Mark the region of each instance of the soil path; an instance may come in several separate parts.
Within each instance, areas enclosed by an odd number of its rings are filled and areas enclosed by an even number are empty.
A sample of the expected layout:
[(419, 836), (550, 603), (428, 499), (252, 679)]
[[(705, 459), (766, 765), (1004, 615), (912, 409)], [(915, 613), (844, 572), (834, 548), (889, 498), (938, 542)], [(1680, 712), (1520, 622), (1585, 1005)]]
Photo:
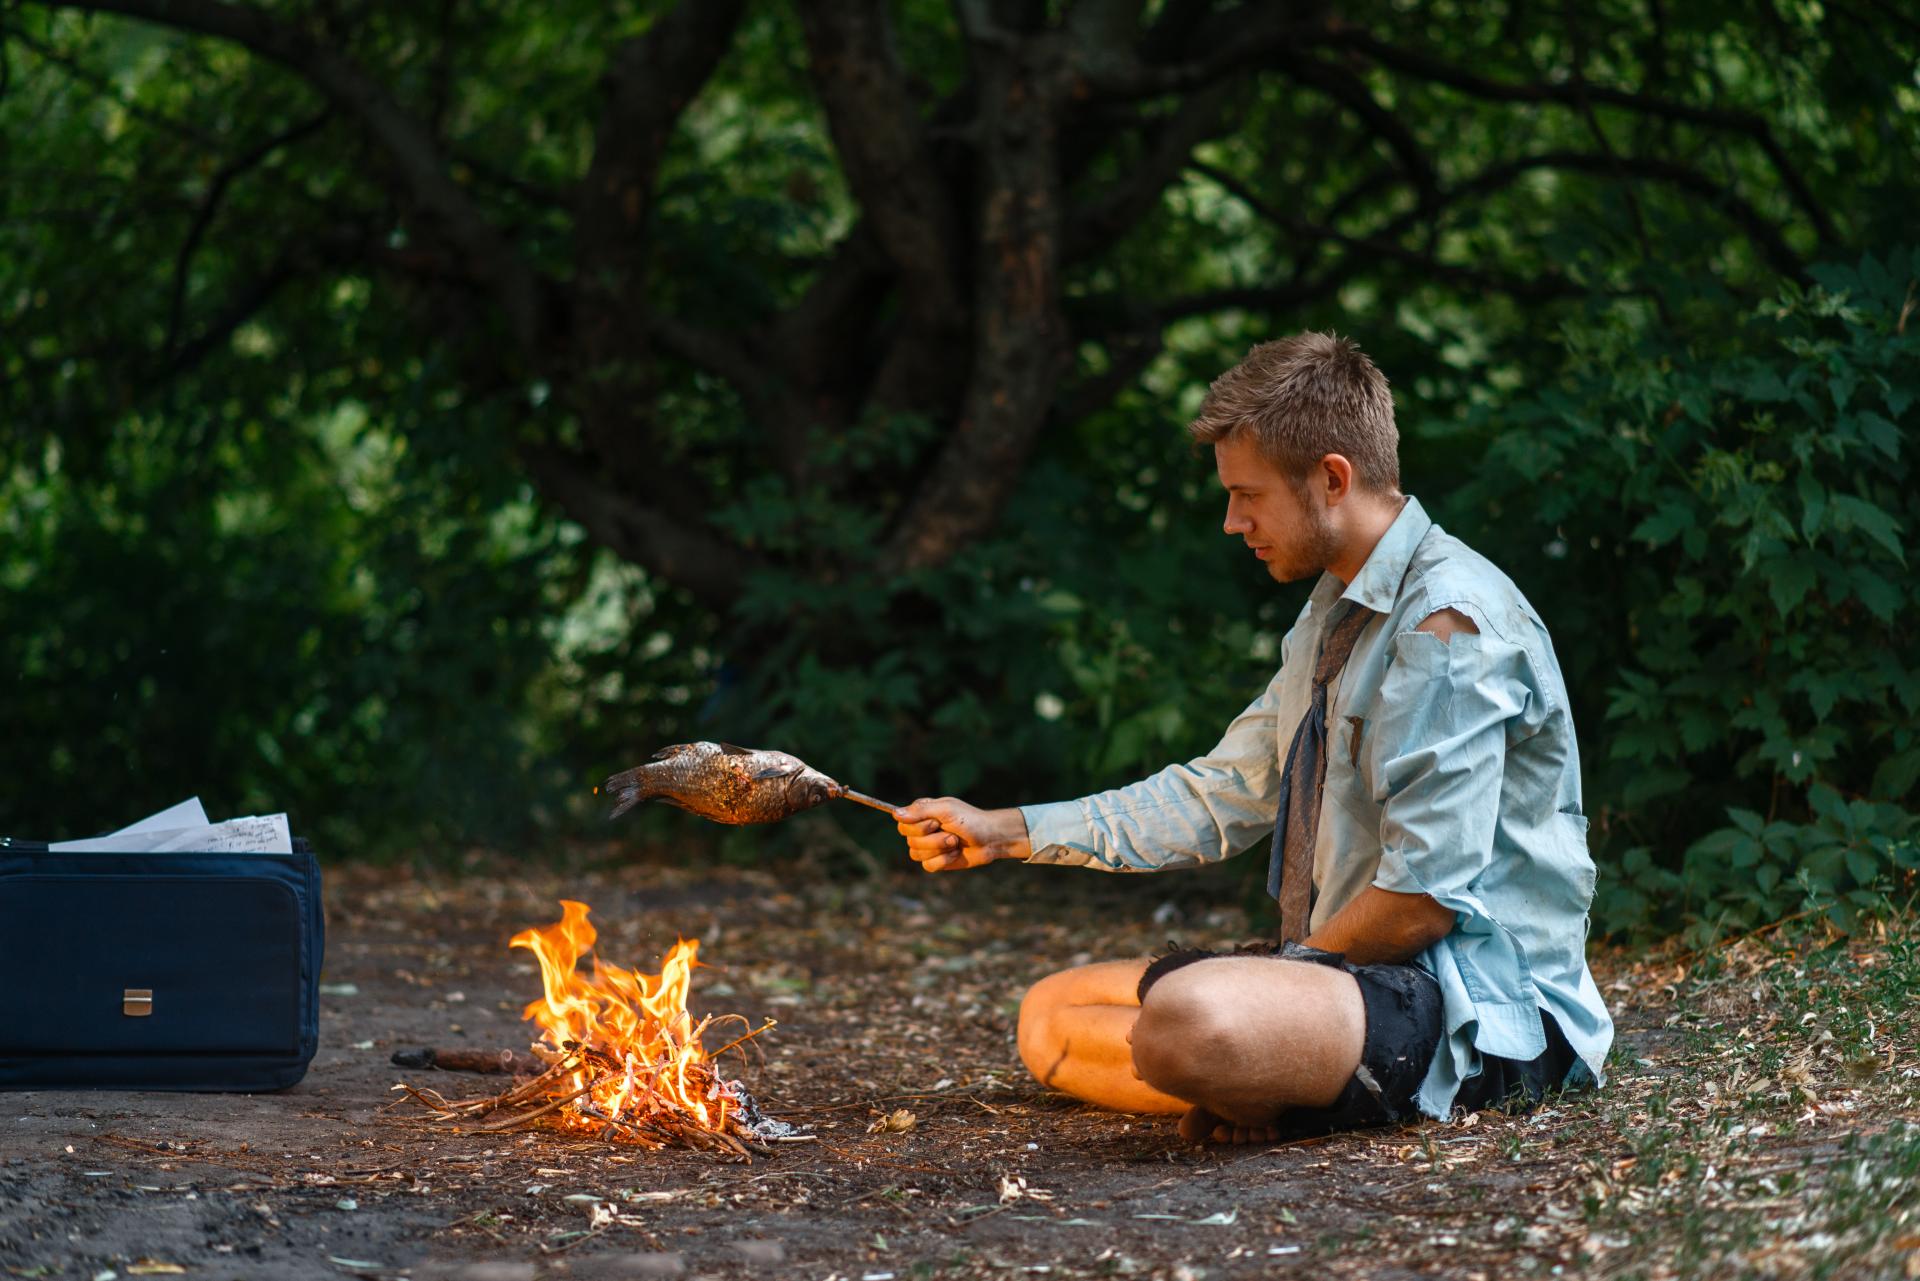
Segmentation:
[[(1626, 1142), (1574, 1100), (1533, 1117), (1346, 1136), (1278, 1149), (1208, 1150), (1180, 1143), (1169, 1120), (1099, 1113), (1036, 1086), (1017, 1064), (1012, 1019), (1024, 985), (1062, 965), (1153, 950), (1169, 936), (1221, 945), (1246, 936), (1244, 915), (1218, 906), (1235, 884), (1220, 877), (1098, 878), (1066, 869), (1009, 869), (935, 880), (910, 872), (791, 889), (768, 873), (630, 866), (571, 874), (515, 869), (455, 878), (356, 868), (329, 870), (330, 928), (319, 1052), (304, 1083), (281, 1094), (249, 1096), (42, 1092), (7, 1096), (0, 1134), (0, 1263), (16, 1277), (512, 1278), (765, 1275), (856, 1278), (955, 1276), (1472, 1276), (1576, 1268), (1591, 1245), (1580, 1205), (1585, 1174)], [(456, 1096), (494, 1092), (500, 1078), (396, 1069), (389, 1054), (414, 1045), (526, 1046), (520, 1007), (539, 992), (530, 957), (505, 947), (512, 932), (556, 919), (561, 896), (589, 902), (605, 958), (649, 971), (678, 934), (703, 940), (694, 1008), (779, 1020), (739, 1072), (765, 1108), (815, 1136), (744, 1164), (684, 1151), (649, 1152), (556, 1133), (457, 1134), (389, 1092), (402, 1079)], [(1622, 1053), (1652, 1066), (1664, 1035), (1626, 1001)], [(870, 1128), (895, 1111), (900, 1131)]]

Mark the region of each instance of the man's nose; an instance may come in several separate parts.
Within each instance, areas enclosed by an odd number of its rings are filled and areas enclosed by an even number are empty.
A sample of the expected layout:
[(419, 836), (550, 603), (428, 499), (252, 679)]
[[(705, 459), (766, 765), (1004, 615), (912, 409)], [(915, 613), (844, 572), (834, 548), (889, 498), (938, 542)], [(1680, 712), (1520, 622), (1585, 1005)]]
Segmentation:
[(1251, 529), (1251, 522), (1230, 507), (1223, 522), (1223, 532), (1229, 535), (1239, 535)]

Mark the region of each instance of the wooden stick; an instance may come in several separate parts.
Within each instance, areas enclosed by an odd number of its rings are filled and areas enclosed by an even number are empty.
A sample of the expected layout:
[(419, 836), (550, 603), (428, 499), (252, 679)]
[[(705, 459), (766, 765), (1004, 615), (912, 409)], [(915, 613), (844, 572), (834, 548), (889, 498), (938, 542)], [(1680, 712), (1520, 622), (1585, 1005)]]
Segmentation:
[(463, 1047), (422, 1047), (415, 1050), (395, 1051), (390, 1060), (397, 1066), (415, 1069), (428, 1068), (484, 1074), (535, 1074), (545, 1070), (545, 1065), (530, 1057), (517, 1056), (512, 1049), (489, 1050)]
[(589, 1093), (608, 1078), (602, 1075), (570, 1094), (554, 1098), (544, 1105), (529, 1112), (519, 1114), (502, 1122), (484, 1124), (476, 1128), (483, 1130), (500, 1130), (509, 1129), (557, 1110), (573, 1100)]
[(842, 789), (841, 798), (887, 813), (891, 816), (896, 816), (897, 807), (873, 797), (851, 789)]

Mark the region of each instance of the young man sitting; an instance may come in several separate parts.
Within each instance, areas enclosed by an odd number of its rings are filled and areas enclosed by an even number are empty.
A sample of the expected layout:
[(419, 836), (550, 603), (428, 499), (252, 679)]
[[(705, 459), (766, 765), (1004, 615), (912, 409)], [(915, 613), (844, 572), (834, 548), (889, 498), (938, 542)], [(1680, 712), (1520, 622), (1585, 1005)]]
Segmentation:
[(1399, 486), (1396, 431), (1387, 380), (1350, 340), (1309, 332), (1259, 346), (1213, 384), (1190, 434), (1211, 447), (1227, 502), (1224, 532), (1241, 539), (1278, 582), (1319, 579), (1281, 648), (1281, 669), (1206, 755), (1121, 788), (1066, 802), (984, 811), (953, 798), (920, 799), (900, 812), (910, 854), (930, 872), (975, 867), (1004, 858), (1142, 872), (1222, 860), (1272, 834), (1269, 890), (1279, 902), (1282, 946), (1228, 955), (1181, 949), (1159, 959), (1110, 960), (1049, 975), (1026, 994), (1017, 1036), (1024, 1063), (1046, 1085), (1120, 1111), (1182, 1113), (1181, 1132), (1193, 1140), (1268, 1140), (1495, 1106), (1531, 1106), (1552, 1089), (1598, 1083), (1613, 1027), (1585, 963), (1586, 916), (1594, 886), (1567, 693), (1545, 626), (1515, 585), (1490, 562), (1442, 530)]

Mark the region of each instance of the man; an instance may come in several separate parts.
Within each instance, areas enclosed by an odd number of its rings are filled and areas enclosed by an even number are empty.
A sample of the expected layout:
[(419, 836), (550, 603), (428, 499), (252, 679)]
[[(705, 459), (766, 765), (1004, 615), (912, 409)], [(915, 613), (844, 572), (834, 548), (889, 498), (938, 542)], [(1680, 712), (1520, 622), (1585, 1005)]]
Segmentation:
[(1138, 872), (1221, 860), (1273, 833), (1269, 890), (1279, 899), (1284, 947), (1224, 956), (1184, 949), (1158, 959), (1102, 962), (1050, 975), (1030, 989), (1021, 1008), (1018, 1039), (1023, 1060), (1043, 1083), (1116, 1110), (1184, 1114), (1180, 1129), (1190, 1140), (1257, 1141), (1492, 1106), (1530, 1106), (1551, 1089), (1598, 1083), (1613, 1029), (1583, 956), (1595, 871), (1586, 849), (1575, 738), (1562, 677), (1544, 625), (1505, 574), (1437, 526), (1399, 487), (1396, 432), (1387, 381), (1351, 340), (1308, 332), (1260, 346), (1213, 383), (1190, 433), (1211, 448), (1228, 503), (1225, 524), (1281, 582), (1320, 578), (1281, 648), (1281, 669), (1208, 754), (1125, 787), (1068, 802), (984, 811), (952, 798), (917, 800), (899, 814), (911, 855), (929, 872), (971, 868), (1004, 858)]

